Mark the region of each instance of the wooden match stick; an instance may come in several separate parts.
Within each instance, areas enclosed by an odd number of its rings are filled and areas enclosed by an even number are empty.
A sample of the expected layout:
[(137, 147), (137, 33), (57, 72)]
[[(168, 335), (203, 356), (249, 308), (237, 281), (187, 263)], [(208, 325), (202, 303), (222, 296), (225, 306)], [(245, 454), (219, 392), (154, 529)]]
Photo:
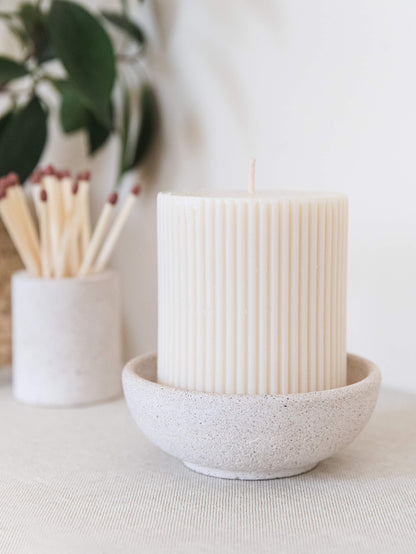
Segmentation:
[(72, 188), (73, 184), (70, 173), (67, 169), (63, 171), (58, 171), (57, 176), (61, 183), (62, 190), (63, 196), (63, 203), (64, 207), (65, 217), (69, 216), (72, 210), (73, 200)]
[(104, 244), (103, 245), (97, 259), (94, 269), (97, 272), (102, 270), (107, 264), (117, 240), (125, 224), (141, 190), (141, 186), (137, 185), (132, 188), (128, 197), (117, 216)]
[(19, 220), (15, 216), (15, 212), (12, 200), (10, 198), (4, 182), (0, 188), (0, 214), (4, 224), (24, 265), (28, 272), (35, 276), (39, 275), (38, 269), (26, 242), (21, 226), (19, 224)]
[[(40, 210), (42, 209), (48, 211), (48, 205), (41, 207), (41, 200), (40, 196), (42, 191), (44, 190), (43, 179), (46, 170), (38, 167), (32, 174), (30, 178), (33, 203), (34, 203), (35, 209), (39, 224), (39, 229), (41, 224), (40, 219), (41, 219)], [(50, 277), (52, 277), (54, 272), (52, 248), (50, 230), (50, 216), (47, 212), (46, 220), (48, 228), (46, 245), (42, 245), (42, 237), (40, 246), (41, 250), (41, 262), (42, 260), (42, 248), (46, 248)]]
[(47, 193), (48, 200), (47, 204), (48, 208), (48, 220), (51, 244), (51, 265), (55, 274), (57, 273), (59, 253), (59, 247), (61, 235), (61, 222), (60, 218), (61, 212), (59, 195), (58, 194), (59, 183), (55, 174), (55, 170), (53, 166), (49, 166), (43, 171), (42, 183)]
[(47, 192), (43, 189), (42, 189), (39, 196), (40, 201), (38, 214), (39, 218), (40, 235), (41, 247), (41, 254), (42, 276), (46, 278), (51, 278), (51, 269), (49, 257), (49, 234), (47, 202)]
[[(65, 219), (65, 225), (68, 223), (74, 210), (79, 208), (77, 201), (78, 197), (78, 185), (74, 186), (74, 184), (69, 171), (65, 170), (60, 172), (64, 203)], [(67, 258), (67, 270), (69, 275), (73, 276), (77, 274), (79, 267), (79, 231), (75, 231), (69, 240)], [(75, 193), (73, 192), (73, 188), (75, 189)]]
[(82, 277), (87, 275), (91, 267), (95, 257), (110, 223), (112, 215), (118, 200), (118, 196), (117, 192), (113, 192), (109, 197), (101, 213), (84, 257), (78, 276)]
[[(6, 177), (0, 179), (0, 214), (26, 268), (32, 275), (40, 275), (44, 278), (74, 276), (87, 276), (92, 270), (100, 271), (105, 267), (140, 192), (140, 186), (133, 187), (114, 221), (111, 229), (110, 224), (118, 199), (118, 194), (114, 192), (109, 196), (91, 236), (89, 205), (90, 183), (90, 172), (81, 172), (73, 186), (69, 171), (58, 171), (51, 165), (44, 169), (38, 169), (31, 175), (31, 192), (39, 224), (40, 238), (23, 190), (15, 173), (11, 173)], [(81, 265), (80, 252), (84, 252)]]
[(74, 275), (78, 272), (79, 266), (78, 260), (69, 260), (71, 253), (71, 243), (77, 240), (78, 238), (82, 213), (79, 207), (79, 198), (77, 198), (79, 190), (79, 185), (76, 181), (72, 187), (72, 193), (74, 196), (72, 203), (73, 207), (69, 218), (66, 223), (66, 225), (60, 241), (60, 248), (57, 266), (57, 271), (56, 276), (61, 279), (64, 275), (67, 262), (70, 267), (74, 267), (74, 274), (71, 268), (71, 274)]
[(40, 193), (42, 189), (42, 185), (41, 183), (43, 174), (43, 170), (39, 168), (35, 170), (32, 174), (30, 178), (33, 203), (35, 208), (36, 213), (39, 219), (39, 206), (41, 201), (40, 198)]
[[(80, 263), (80, 218), (78, 218), (78, 226), (75, 230), (70, 241), (69, 249), (68, 253), (70, 273), (73, 276), (77, 275), (79, 269)], [(80, 199), (78, 193), (79, 187), (78, 183), (74, 183), (71, 190), (72, 198), (72, 211), (80, 210), (80, 205), (79, 203)]]
[(58, 170), (54, 167), (54, 173), (56, 185), (56, 193), (57, 201), (58, 217), (60, 232), (60, 236), (62, 236), (65, 224), (65, 219), (64, 194), (62, 184), (62, 178), (64, 172)]
[[(55, 174), (58, 180), (62, 203), (61, 208), (62, 209), (61, 216), (61, 239), (63, 235), (66, 227), (69, 222), (73, 208), (72, 179), (68, 170), (56, 170)], [(63, 268), (64, 276), (73, 274), (72, 269), (69, 264), (71, 258), (69, 255), (67, 258), (65, 267)], [(76, 247), (76, 241), (71, 240), (68, 248), (70, 249)]]
[(40, 250), (39, 240), (36, 228), (27, 203), (25, 196), (19, 182), (19, 179), (16, 173), (10, 172), (7, 177), (6, 181), (10, 195), (11, 201), (14, 205), (15, 215), (20, 223), (33, 259), (39, 274), (41, 269)]
[(81, 224), (81, 243), (82, 255), (85, 256), (91, 239), (90, 205), (90, 171), (79, 172), (77, 176), (77, 180), (79, 183), (79, 192), (80, 196), (79, 201), (82, 214), (80, 222)]

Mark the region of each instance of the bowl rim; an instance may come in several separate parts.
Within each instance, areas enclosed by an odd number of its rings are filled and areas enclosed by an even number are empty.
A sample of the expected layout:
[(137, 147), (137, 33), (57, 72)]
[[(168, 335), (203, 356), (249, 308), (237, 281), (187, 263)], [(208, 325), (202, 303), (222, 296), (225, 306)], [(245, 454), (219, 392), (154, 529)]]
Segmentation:
[(299, 401), (310, 401), (312, 398), (316, 400), (320, 397), (324, 397), (327, 399), (331, 396), (339, 399), (340, 395), (345, 394), (354, 394), (361, 389), (366, 389), (372, 385), (380, 386), (381, 380), (381, 371), (375, 363), (368, 359), (351, 353), (347, 353), (347, 373), (350, 364), (359, 363), (365, 372), (365, 376), (359, 380), (341, 387), (309, 392), (295, 393), (263, 394), (225, 393), (201, 391), (192, 389), (185, 389), (160, 383), (149, 379), (143, 376), (139, 372), (141, 367), (150, 362), (154, 362), (157, 369), (157, 352), (152, 352), (140, 355), (130, 360), (125, 366), (122, 373), (123, 388), (128, 381), (139, 383), (142, 387), (151, 388), (155, 391), (167, 393), (178, 393), (185, 394), (189, 397), (200, 398), (222, 398), (237, 399), (241, 400), (242, 397), (255, 400), (262, 399), (279, 399), (288, 398)]

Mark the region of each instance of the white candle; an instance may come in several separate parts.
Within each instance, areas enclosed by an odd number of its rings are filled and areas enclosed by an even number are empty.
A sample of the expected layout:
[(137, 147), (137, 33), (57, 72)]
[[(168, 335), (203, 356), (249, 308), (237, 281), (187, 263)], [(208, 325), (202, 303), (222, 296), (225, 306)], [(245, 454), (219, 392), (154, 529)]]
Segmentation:
[(212, 192), (188, 195), (160, 193), (158, 199), (159, 326), (158, 341), (158, 381), (171, 386), (224, 393), (267, 394), (304, 392), (338, 387), (346, 384), (346, 275), (348, 202), (346, 196), (329, 193), (267, 191), (244, 193)]

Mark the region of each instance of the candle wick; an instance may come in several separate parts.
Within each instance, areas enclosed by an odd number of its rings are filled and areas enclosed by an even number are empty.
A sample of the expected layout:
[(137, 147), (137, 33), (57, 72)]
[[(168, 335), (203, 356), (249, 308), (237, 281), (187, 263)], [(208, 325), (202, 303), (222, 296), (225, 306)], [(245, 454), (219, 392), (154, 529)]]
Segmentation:
[(255, 159), (254, 157), (250, 159), (250, 168), (249, 175), (248, 190), (249, 194), (254, 194), (255, 190), (255, 175), (256, 157)]

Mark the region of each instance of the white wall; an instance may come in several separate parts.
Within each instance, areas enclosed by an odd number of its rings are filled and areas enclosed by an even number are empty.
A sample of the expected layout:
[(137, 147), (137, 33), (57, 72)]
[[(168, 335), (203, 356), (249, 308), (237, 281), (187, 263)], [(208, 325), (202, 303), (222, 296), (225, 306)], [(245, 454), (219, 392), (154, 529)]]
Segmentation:
[[(170, 99), (169, 110), (179, 112), (166, 118), (167, 147), (164, 154), (166, 170), (163, 185), (183, 189), (209, 184), (218, 187), (244, 187), (246, 182), (246, 157), (254, 152), (258, 158), (258, 187), (283, 187), (314, 188), (346, 191), (350, 197), (350, 231), (348, 329), (349, 350), (374, 359), (382, 367), (385, 384), (416, 390), (416, 184), (414, 161), (416, 157), (416, 73), (413, 68), (416, 48), (416, 4), (409, 0), (390, 1), (382, 0), (323, 1), (277, 0), (201, 1), (181, 0), (171, 9), (168, 40), (165, 46), (166, 67), (160, 82), (163, 91), (175, 89), (177, 105)], [(166, 15), (164, 2), (160, 1), (162, 15)]]
[[(416, 182), (414, 164), (416, 148), (416, 72), (413, 65), (416, 48), (416, 4), (410, 0), (301, 1), (297, 0), (157, 0), (158, 27), (151, 60), (163, 108), (164, 129), (156, 175), (147, 181), (147, 189), (136, 215), (131, 219), (113, 263), (123, 272), (127, 356), (156, 348), (155, 194), (157, 189), (184, 190), (209, 186), (237, 188), (246, 187), (247, 157), (254, 154), (258, 159), (258, 188), (292, 187), (346, 191), (350, 197), (350, 246), (348, 316), (348, 350), (374, 359), (382, 368), (385, 384), (416, 390), (416, 324)], [(100, 154), (93, 164), (96, 173), (95, 200), (98, 205), (111, 189), (113, 147)], [(55, 140), (45, 157), (67, 160), (69, 156)], [(70, 147), (79, 163), (83, 140), (65, 139), (65, 145)]]

